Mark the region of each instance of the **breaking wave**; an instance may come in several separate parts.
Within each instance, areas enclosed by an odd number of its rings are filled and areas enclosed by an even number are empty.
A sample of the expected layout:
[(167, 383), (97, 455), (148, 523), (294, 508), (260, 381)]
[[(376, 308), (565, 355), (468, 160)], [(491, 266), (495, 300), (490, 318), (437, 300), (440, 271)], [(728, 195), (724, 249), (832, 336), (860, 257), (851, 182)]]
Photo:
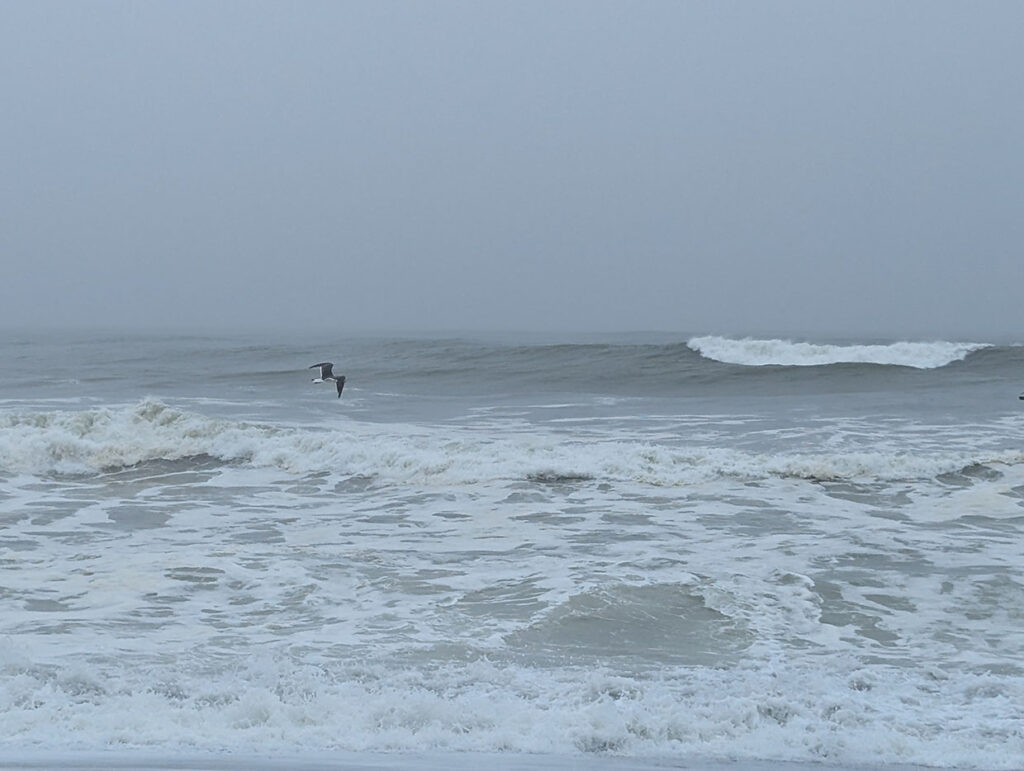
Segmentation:
[[(941, 675), (941, 686), (922, 674), (882, 677), (865, 670), (846, 672), (779, 661), (770, 675), (749, 667), (676, 669), (652, 680), (618, 676), (601, 668), (552, 673), (482, 660), (423, 673), (378, 664), (311, 666), (264, 655), (250, 656), (228, 675), (198, 675), (177, 665), (107, 672), (82, 664), (49, 672), (28, 666), (15, 648), (0, 690), (7, 729), (0, 742), (9, 756), (18, 757), (18, 744), (92, 752), (116, 748), (121, 769), (126, 750), (150, 749), (180, 755), (182, 747), (201, 752), (242, 752), (237, 766), (195, 757), (172, 765), (182, 768), (244, 768), (249, 753), (280, 753), (325, 759), (323, 767), (340, 768), (338, 752), (408, 752), (399, 762), (384, 764), (378, 756), (355, 756), (351, 768), (439, 768), (445, 752), (546, 753), (536, 764), (517, 759), (499, 764), (500, 768), (542, 768), (544, 760), (556, 768), (646, 768), (643, 757), (652, 758), (651, 768), (681, 767), (664, 759), (688, 756), (739, 758), (720, 766), (742, 768), (747, 757), (888, 768), (893, 759), (939, 767), (1017, 769), (1022, 741), (1011, 705), (1024, 689), (1019, 678), (998, 687), (988, 675)], [(966, 711), (949, 727), (923, 722), (921, 700), (941, 687), (953, 704), (974, 703), (993, 712), (992, 718)], [(103, 767), (113, 758), (101, 754), (94, 764), (29, 762), (15, 767)], [(605, 766), (615, 755), (626, 755), (627, 762)], [(164, 768), (164, 764), (139, 763), (139, 767)]]
[(149, 462), (193, 459), (278, 469), (297, 474), (326, 473), (388, 485), (458, 486), (508, 481), (571, 483), (618, 480), (653, 486), (693, 485), (722, 478), (738, 479), (793, 478), (815, 480), (890, 480), (930, 478), (984, 465), (1024, 463), (1022, 451), (958, 449), (954, 447), (911, 453), (900, 450), (898, 440), (866, 449), (762, 454), (731, 448), (663, 444), (614, 436), (584, 439), (537, 431), (497, 435), (467, 428), (343, 422), (331, 429), (263, 425), (211, 418), (148, 399), (134, 405), (78, 411), (0, 413), (0, 473), (87, 474), (115, 470)]
[(845, 363), (858, 363), (900, 366), (921, 369), (935, 369), (963, 359), (972, 352), (990, 347), (990, 344), (940, 341), (932, 342), (896, 342), (887, 344), (851, 345), (816, 344), (777, 339), (733, 339), (713, 336), (691, 338), (687, 346), (706, 358), (725, 363), (752, 366), (816, 366)]

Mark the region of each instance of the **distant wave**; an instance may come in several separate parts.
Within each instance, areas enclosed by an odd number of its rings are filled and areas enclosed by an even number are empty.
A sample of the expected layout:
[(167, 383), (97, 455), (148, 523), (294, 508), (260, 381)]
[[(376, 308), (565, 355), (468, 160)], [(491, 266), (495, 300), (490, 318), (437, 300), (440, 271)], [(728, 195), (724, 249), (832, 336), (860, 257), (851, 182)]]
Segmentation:
[(940, 341), (932, 342), (896, 342), (888, 344), (862, 345), (840, 345), (818, 344), (777, 339), (733, 339), (713, 336), (691, 338), (687, 346), (707, 358), (725, 363), (752, 366), (815, 366), (845, 363), (863, 363), (900, 366), (922, 369), (934, 369), (964, 359), (971, 352), (989, 347), (990, 344)]
[(582, 442), (542, 433), (513, 434), (496, 438), (450, 428), (390, 424), (385, 431), (380, 424), (345, 422), (329, 432), (293, 426), (276, 427), (208, 418), (147, 399), (135, 405), (70, 412), (0, 413), (0, 472), (39, 474), (94, 474), (155, 462), (201, 463), (207, 469), (220, 464), (280, 469), (292, 473), (331, 473), (380, 485), (457, 486), (520, 481), (555, 483), (620, 480), (647, 486), (687, 486), (719, 479), (800, 478), (814, 480), (888, 480), (929, 478), (987, 464), (1018, 464), (1024, 462), (1024, 452), (950, 449), (910, 454), (893, 445), (862, 452), (785, 453), (761, 454), (726, 448), (701, 447), (673, 448), (627, 439)]

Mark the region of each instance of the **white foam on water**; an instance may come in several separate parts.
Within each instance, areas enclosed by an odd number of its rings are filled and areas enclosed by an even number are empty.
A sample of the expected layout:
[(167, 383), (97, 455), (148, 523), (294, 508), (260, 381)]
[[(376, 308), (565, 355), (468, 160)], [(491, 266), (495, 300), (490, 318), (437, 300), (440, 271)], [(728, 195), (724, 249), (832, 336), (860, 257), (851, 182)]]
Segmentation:
[(932, 342), (899, 342), (871, 345), (842, 345), (818, 344), (778, 339), (734, 339), (712, 336), (690, 338), (687, 346), (707, 358), (725, 363), (752, 366), (817, 366), (844, 363), (863, 363), (900, 366), (922, 369), (938, 368), (963, 359), (970, 353), (991, 346), (981, 343), (938, 341)]
[(252, 753), (314, 751), (490, 752), (770, 759), (830, 763), (918, 763), (941, 767), (1014, 769), (1024, 753), (1017, 708), (1024, 696), (1024, 680), (979, 675), (929, 678), (893, 670), (837, 669), (779, 662), (725, 669), (673, 670), (652, 678), (627, 677), (598, 669), (541, 670), (482, 661), (417, 670), (371, 663), (357, 667), (345, 662), (314, 666), (255, 653), (230, 670), (211, 674), (183, 671), (182, 664), (111, 671), (85, 663), (35, 669), (5, 643), (0, 702), (5, 728), (0, 744), (5, 749), (144, 747)]
[(792, 450), (771, 453), (717, 444), (694, 418), (679, 442), (653, 441), (618, 428), (585, 436), (549, 427), (383, 424), (348, 420), (307, 427), (213, 419), (150, 399), (137, 404), (72, 412), (11, 411), (0, 415), (0, 555), (5, 572), (0, 594), (0, 750), (141, 748), (219, 752), (507, 752), (582, 757), (700, 757), (1015, 769), (1024, 753), (1019, 704), (1024, 703), (1018, 533), (1024, 458), (1004, 437), (1021, 434), (1019, 417), (969, 429), (854, 423), (804, 429), (796, 445), (780, 434), (762, 444)]
[(341, 421), (329, 430), (273, 426), (210, 418), (150, 399), (129, 406), (72, 411), (0, 413), (0, 470), (7, 473), (58, 474), (93, 473), (154, 461), (207, 456), (229, 463), (281, 469), (296, 474), (323, 472), (345, 476), (368, 476), (385, 483), (468, 485), (491, 481), (542, 479), (626, 480), (653, 486), (693, 485), (721, 478), (746, 479), (789, 477), (826, 480), (849, 479), (889, 480), (927, 478), (977, 465), (1022, 463), (1022, 451), (945, 445), (913, 453), (901, 448), (900, 434), (877, 441), (871, 450), (831, 446), (825, 451), (758, 453), (726, 447), (654, 443), (649, 441), (528, 431), (503, 431), (497, 436), (469, 427), (433, 427)]

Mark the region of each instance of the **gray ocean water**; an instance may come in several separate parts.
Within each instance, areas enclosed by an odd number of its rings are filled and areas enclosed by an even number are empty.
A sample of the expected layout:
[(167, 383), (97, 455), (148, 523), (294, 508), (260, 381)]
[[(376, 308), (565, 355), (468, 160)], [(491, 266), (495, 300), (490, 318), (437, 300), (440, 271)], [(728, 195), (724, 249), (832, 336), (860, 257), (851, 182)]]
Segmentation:
[[(1024, 767), (1024, 400), (1024, 346), (971, 342), (801, 341), (645, 336), (564, 339), (453, 336), (443, 339), (6, 332), (0, 343), (0, 751), (139, 747), (171, 752), (457, 751), (663, 758), (691, 757), (996, 768)], [(326, 359), (349, 378), (341, 399), (306, 367)]]

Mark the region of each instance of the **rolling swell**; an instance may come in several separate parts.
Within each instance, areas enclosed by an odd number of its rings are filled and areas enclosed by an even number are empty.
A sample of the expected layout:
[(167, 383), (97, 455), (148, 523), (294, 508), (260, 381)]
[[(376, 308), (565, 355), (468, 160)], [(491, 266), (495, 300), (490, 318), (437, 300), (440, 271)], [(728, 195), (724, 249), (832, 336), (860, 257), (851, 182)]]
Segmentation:
[(581, 394), (623, 397), (716, 397), (725, 394), (740, 396), (791, 392), (795, 385), (802, 392), (885, 389), (905, 390), (936, 381), (936, 374), (978, 369), (997, 377), (1014, 378), (1024, 364), (1024, 347), (965, 342), (897, 342), (881, 344), (838, 345), (704, 336), (681, 341), (538, 344), (509, 344), (454, 340), (437, 341), (391, 340), (376, 346), (354, 347), (350, 356), (364, 367), (352, 380), (354, 388), (362, 381), (397, 392), (435, 395), (447, 399), (468, 394), (505, 398), (530, 398), (537, 394)]
[(462, 340), (444, 341), (391, 341), (381, 349), (354, 353), (371, 363), (366, 379), (378, 382), (393, 382), (398, 387), (427, 392), (442, 392), (447, 396), (470, 393), (512, 394), (564, 392), (648, 395), (672, 391), (683, 383), (706, 377), (700, 357), (682, 343), (656, 344), (631, 344), (601, 343), (533, 345), (488, 344)]

